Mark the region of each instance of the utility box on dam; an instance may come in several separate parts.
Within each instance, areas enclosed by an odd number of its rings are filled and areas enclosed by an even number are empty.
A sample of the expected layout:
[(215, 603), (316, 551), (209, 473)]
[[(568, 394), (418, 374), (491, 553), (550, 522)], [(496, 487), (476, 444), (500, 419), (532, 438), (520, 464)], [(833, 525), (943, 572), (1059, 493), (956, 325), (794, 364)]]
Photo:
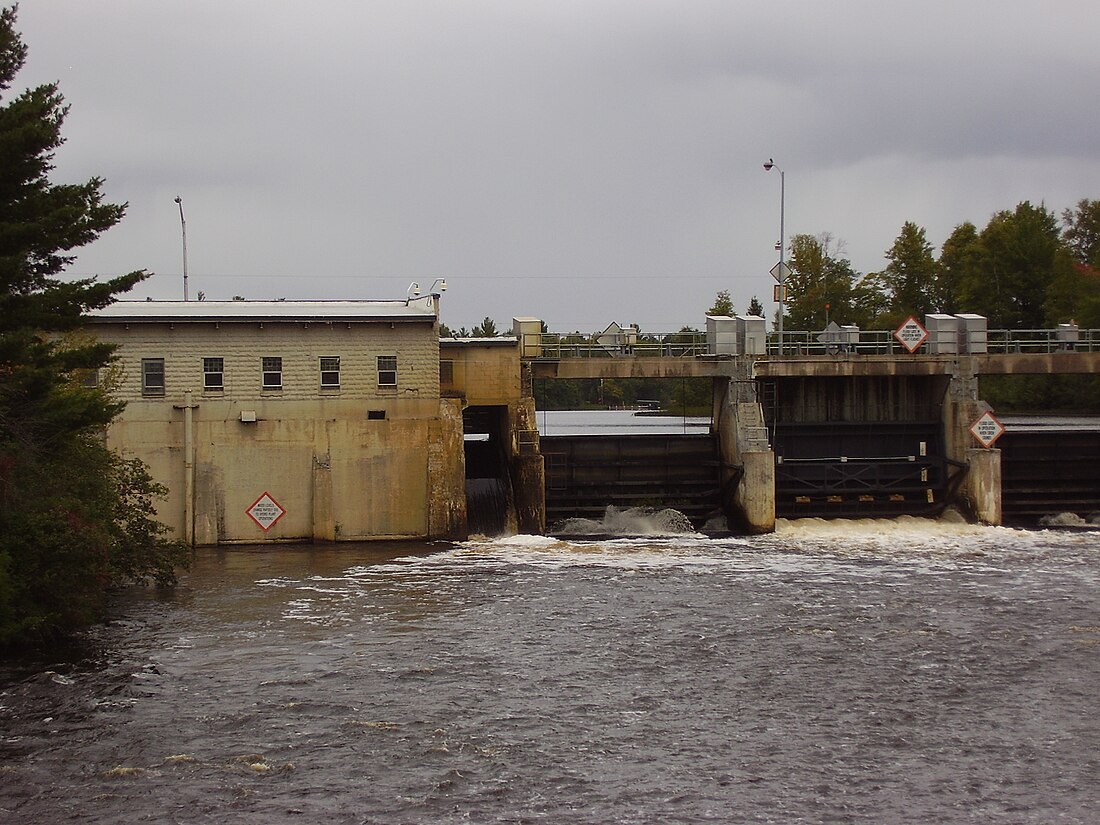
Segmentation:
[(925, 327), (928, 332), (926, 348), (929, 353), (938, 355), (951, 354), (986, 354), (988, 349), (987, 319), (983, 316), (972, 314), (927, 314), (925, 318)]
[(766, 351), (766, 323), (764, 318), (757, 316), (706, 316), (706, 329), (708, 353), (712, 355), (763, 355)]

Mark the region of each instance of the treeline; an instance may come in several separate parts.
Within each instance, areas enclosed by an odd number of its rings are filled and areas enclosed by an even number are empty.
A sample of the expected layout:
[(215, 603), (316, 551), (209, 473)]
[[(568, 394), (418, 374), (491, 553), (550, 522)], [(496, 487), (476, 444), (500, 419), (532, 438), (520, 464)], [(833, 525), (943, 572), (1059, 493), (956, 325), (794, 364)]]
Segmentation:
[(1024, 201), (1013, 210), (997, 212), (981, 231), (970, 221), (957, 226), (936, 255), (923, 227), (907, 221), (891, 247), (885, 252), (886, 268), (863, 275), (855, 272), (831, 235), (795, 235), (791, 240), (785, 329), (814, 331), (825, 327), (827, 318), (867, 329), (894, 329), (910, 315), (920, 318), (929, 313), (975, 313), (987, 317), (990, 329), (1049, 329), (1072, 321), (1084, 328), (1100, 328), (1100, 201), (1084, 199), (1059, 217), (1043, 206)]
[(653, 379), (627, 378), (623, 379), (535, 379), (533, 390), (537, 408), (541, 410), (571, 410), (657, 407), (671, 414), (694, 416), (709, 416), (712, 412), (712, 378)]

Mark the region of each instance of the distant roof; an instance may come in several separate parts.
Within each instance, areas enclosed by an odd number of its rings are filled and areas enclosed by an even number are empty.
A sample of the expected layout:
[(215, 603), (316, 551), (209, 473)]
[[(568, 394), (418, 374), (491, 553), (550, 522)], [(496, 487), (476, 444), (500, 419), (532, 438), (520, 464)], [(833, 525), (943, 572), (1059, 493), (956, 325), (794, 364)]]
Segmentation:
[(329, 301), (289, 300), (279, 301), (120, 301), (98, 310), (90, 311), (89, 316), (93, 322), (105, 323), (248, 321), (263, 321), (310, 322), (383, 320), (392, 321), (434, 321), (436, 317), (434, 296), (421, 296), (409, 300), (383, 301), (359, 300)]

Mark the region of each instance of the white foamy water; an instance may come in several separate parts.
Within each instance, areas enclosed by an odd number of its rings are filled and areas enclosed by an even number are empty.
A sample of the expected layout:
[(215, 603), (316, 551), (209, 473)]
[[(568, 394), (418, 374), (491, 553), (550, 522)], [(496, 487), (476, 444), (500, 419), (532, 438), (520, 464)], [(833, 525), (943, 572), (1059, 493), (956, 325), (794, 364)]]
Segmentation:
[(1100, 678), (1100, 540), (1087, 527), (1024, 531), (921, 519), (782, 522), (767, 536), (712, 538), (688, 531), (609, 536), (603, 538), (519, 536), (440, 544), (238, 548), (201, 552), (176, 593), (136, 590), (121, 596), (114, 621), (94, 631), (85, 654), (0, 678), (0, 812), (5, 823), (162, 821), (379, 823), (544, 822), (599, 823), (699, 822), (1092, 823), (1100, 803), (1095, 687)]

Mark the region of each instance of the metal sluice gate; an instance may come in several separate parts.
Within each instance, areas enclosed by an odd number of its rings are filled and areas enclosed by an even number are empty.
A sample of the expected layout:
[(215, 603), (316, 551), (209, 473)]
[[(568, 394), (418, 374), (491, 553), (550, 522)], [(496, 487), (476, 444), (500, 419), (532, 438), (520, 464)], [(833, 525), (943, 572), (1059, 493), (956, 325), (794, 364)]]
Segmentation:
[(944, 456), (942, 429), (936, 422), (846, 422), (777, 424), (774, 431), (776, 460), (775, 497), (777, 516), (785, 518), (814, 517), (884, 517), (900, 515), (937, 515), (952, 501), (967, 467)]

